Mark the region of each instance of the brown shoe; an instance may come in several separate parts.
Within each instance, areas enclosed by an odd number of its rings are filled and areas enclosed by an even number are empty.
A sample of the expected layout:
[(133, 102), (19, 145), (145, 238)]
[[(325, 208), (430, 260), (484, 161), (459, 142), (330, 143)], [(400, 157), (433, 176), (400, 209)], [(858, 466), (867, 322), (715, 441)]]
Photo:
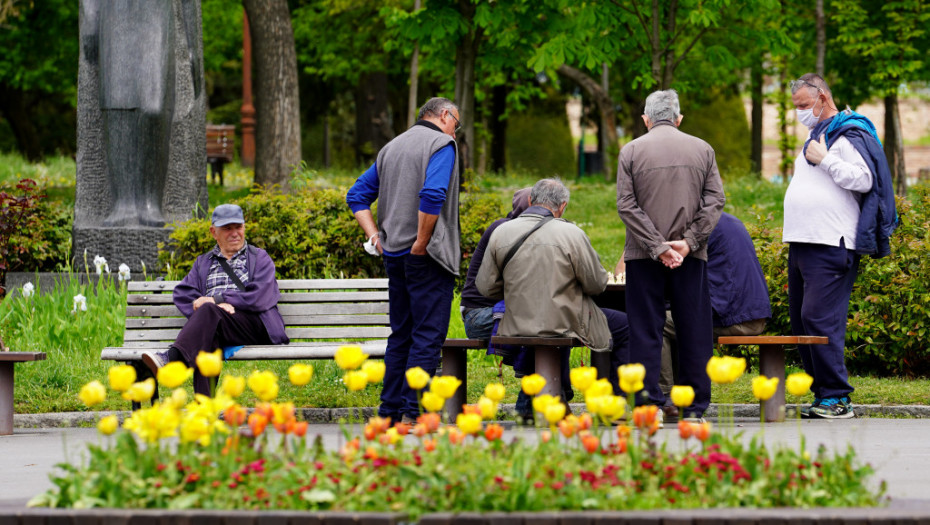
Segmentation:
[(414, 425), (417, 423), (416, 418), (410, 416), (406, 414), (403, 414), (401, 418), (401, 423), (405, 424)]
[(667, 405), (662, 407), (662, 411), (664, 416), (664, 422), (677, 422), (679, 415), (679, 411), (677, 407), (673, 405)]

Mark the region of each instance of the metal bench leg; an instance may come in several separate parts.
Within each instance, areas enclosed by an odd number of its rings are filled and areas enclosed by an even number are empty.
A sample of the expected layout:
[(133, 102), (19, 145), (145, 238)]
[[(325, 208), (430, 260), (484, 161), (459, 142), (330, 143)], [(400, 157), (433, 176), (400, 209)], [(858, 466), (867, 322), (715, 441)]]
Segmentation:
[(13, 423), (14, 401), (13, 395), (14, 377), (14, 362), (0, 362), (0, 435), (11, 435), (13, 432)]
[(466, 403), (467, 381), (467, 349), (461, 348), (442, 348), (442, 373), (446, 376), (454, 376), (460, 380), (461, 384), (453, 396), (446, 401), (444, 408), (448, 422), (454, 422), (458, 414), (462, 413), (462, 406)]
[(548, 346), (534, 347), (535, 359), (535, 371), (545, 379), (546, 383), (541, 393), (561, 397), (562, 392), (561, 375), (561, 361), (560, 357), (562, 349), (558, 347)]
[(779, 379), (776, 392), (769, 400), (762, 402), (760, 408), (764, 413), (766, 422), (779, 422), (785, 420), (785, 411), (786, 403), (784, 381), (785, 383), (785, 356), (784, 347), (779, 344), (770, 344), (768, 345), (760, 345), (760, 373), (769, 378), (775, 377)]

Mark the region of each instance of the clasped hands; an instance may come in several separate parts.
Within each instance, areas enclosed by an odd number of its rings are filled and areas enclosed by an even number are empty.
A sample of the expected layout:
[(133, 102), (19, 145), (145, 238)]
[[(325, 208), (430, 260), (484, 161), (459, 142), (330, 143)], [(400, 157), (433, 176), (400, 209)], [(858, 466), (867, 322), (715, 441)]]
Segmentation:
[(678, 267), (683, 263), (684, 259), (690, 252), (690, 245), (684, 240), (678, 240), (676, 241), (668, 241), (663, 244), (669, 245), (671, 249), (667, 250), (659, 255), (659, 259), (667, 268), (674, 269)]
[[(206, 296), (202, 296), (194, 301), (192, 304), (193, 308), (195, 311), (200, 308), (203, 304), (208, 303), (212, 303), (216, 304), (213, 297)], [(217, 306), (231, 315), (235, 313), (235, 308), (231, 304), (227, 303), (218, 303)]]

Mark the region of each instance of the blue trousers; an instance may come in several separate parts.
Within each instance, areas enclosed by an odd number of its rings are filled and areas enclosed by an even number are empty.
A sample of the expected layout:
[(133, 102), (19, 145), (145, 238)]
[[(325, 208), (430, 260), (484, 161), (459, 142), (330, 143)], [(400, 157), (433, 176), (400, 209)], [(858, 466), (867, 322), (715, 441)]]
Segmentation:
[(842, 241), (840, 247), (803, 243), (790, 243), (788, 267), (789, 306), (792, 334), (797, 335), (827, 336), (830, 342), (825, 345), (799, 345), (799, 351), (805, 371), (814, 378), (811, 391), (819, 398), (844, 397), (854, 390), (848, 382), (848, 374), (845, 366), (844, 353), (849, 301), (858, 270), (859, 255), (846, 248)]
[(626, 303), (630, 327), (630, 362), (643, 364), (646, 369), (644, 392), (638, 394), (639, 398), (648, 397), (646, 402), (663, 406), (666, 400), (659, 386), (664, 323), (666, 319), (666, 300), (670, 301), (672, 317), (675, 325), (679, 347), (679, 383), (693, 387), (695, 396), (692, 406), (686, 408), (684, 414), (701, 416), (709, 405), (711, 396), (711, 383), (705, 367), (713, 353), (713, 321), (705, 261), (686, 256), (682, 265), (675, 269), (669, 269), (660, 262), (649, 259), (627, 261)]
[(439, 364), (441, 348), (447, 336), (454, 285), (454, 276), (442, 268), (428, 255), (419, 256), (409, 254), (401, 256), (384, 256), (384, 262), (389, 281), (389, 316), (392, 332), (388, 339), (385, 356), (385, 371), (379, 416), (391, 418), (398, 422), (403, 414), (413, 417), (419, 416), (419, 404), (416, 392), (408, 386), (405, 375), (408, 369), (419, 367), (433, 375)]

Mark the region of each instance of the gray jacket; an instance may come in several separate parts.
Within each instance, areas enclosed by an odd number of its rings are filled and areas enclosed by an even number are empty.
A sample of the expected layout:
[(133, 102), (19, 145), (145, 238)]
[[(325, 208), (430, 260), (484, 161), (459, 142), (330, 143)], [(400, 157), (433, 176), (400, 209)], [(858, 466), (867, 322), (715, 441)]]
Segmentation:
[[(423, 125), (415, 125), (382, 147), (377, 158), (377, 168), (379, 179), (378, 212), (378, 223), (381, 243), (385, 250), (394, 252), (409, 249), (417, 238), (419, 194), (426, 177), (426, 169), (432, 155), (449, 144), (455, 145), (453, 138), (439, 131)], [(458, 276), (461, 259), (459, 217), (459, 188), (458, 155), (450, 177), (446, 198), (427, 247), (427, 252), (443, 269)]]
[(617, 182), (617, 209), (627, 229), (624, 256), (625, 261), (649, 258), (655, 260), (669, 248), (664, 242), (685, 239), (691, 248), (690, 256), (707, 261), (707, 241), (722, 212), (725, 198), (713, 148), (703, 140), (683, 133), (670, 123), (659, 122), (645, 135), (634, 140), (623, 147), (619, 155)]
[(611, 347), (611, 336), (605, 316), (590, 297), (604, 292), (607, 282), (607, 274), (585, 233), (576, 226), (562, 219), (552, 220), (531, 235), (511, 259), (502, 273), (500, 266), (513, 244), (544, 217), (531, 208), (519, 217), (501, 225), (491, 235), (476, 281), (479, 292), (487, 297), (506, 300), (506, 309), (499, 328), (499, 335), (537, 337), (578, 337), (593, 351), (608, 351)]

